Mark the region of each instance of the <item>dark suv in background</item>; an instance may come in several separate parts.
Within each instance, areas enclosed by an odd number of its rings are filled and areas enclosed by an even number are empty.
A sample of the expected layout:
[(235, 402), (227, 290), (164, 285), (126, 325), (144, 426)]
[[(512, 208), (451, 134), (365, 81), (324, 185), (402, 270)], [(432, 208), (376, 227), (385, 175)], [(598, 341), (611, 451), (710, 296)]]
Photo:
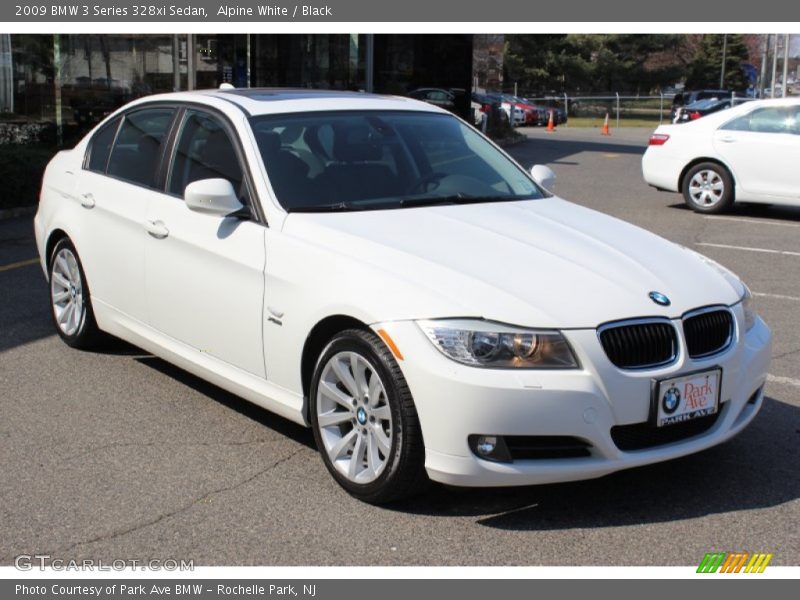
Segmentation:
[(682, 107), (692, 104), (700, 100), (706, 100), (715, 98), (721, 100), (732, 97), (736, 93), (732, 90), (716, 89), (705, 89), (701, 90), (690, 90), (677, 93), (674, 97), (672, 102), (671, 119), (674, 121), (678, 111)]

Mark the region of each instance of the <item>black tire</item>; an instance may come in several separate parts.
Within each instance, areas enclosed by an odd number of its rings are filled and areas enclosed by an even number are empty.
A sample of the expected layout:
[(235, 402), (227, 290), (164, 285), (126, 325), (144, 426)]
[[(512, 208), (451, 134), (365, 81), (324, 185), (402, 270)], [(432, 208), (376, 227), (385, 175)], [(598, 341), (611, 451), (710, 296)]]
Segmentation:
[[(51, 314), (57, 332), (63, 341), (71, 347), (81, 349), (90, 349), (99, 346), (105, 337), (99, 329), (94, 316), (89, 289), (84, 271), (78, 254), (74, 246), (68, 238), (62, 238), (55, 245), (51, 254), (48, 258), (48, 274), (51, 310)], [(77, 324), (77, 328), (73, 331), (65, 330), (59, 322), (55, 297), (57, 282), (54, 282), (54, 272), (56, 268), (56, 258), (64, 252), (71, 253), (75, 260), (80, 284), (80, 314)], [(71, 294), (74, 300), (77, 294), (73, 289)]]
[[(373, 504), (388, 504), (414, 495), (423, 490), (428, 481), (424, 466), (424, 447), (420, 425), (412, 396), (402, 373), (393, 355), (380, 338), (369, 330), (351, 329), (337, 334), (323, 350), (316, 365), (310, 388), (310, 419), (316, 443), (326, 467), (340, 486), (357, 499)], [(350, 480), (334, 466), (324, 445), (318, 420), (318, 390), (325, 365), (336, 355), (343, 352), (355, 353), (364, 358), (379, 376), (384, 385), (386, 401), (391, 413), (391, 448), (384, 469), (376, 479), (368, 483), (358, 483)]]
[[(734, 204), (734, 187), (733, 180), (728, 170), (722, 165), (712, 162), (703, 162), (692, 167), (686, 174), (682, 183), (682, 191), (686, 204), (696, 212), (707, 214), (714, 214), (726, 211)], [(706, 183), (710, 186), (708, 189), (698, 188), (696, 183)], [(718, 193), (712, 187), (722, 185), (722, 190)]]

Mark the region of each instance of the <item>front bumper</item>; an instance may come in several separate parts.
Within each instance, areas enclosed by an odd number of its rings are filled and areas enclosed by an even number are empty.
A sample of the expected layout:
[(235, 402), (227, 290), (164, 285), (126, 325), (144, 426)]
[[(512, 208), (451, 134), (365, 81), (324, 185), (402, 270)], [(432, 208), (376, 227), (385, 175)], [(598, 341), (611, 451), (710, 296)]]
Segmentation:
[[(580, 362), (582, 369), (553, 371), (481, 369), (461, 365), (440, 354), (413, 321), (382, 323), (374, 326), (388, 332), (404, 356), (400, 365), (415, 400), (426, 449), (426, 469), (432, 480), (459, 486), (507, 486), (550, 483), (595, 478), (617, 471), (688, 455), (723, 442), (743, 430), (760, 410), (770, 357), (771, 331), (761, 319), (746, 335), (739, 335), (728, 351), (702, 360), (690, 360), (682, 351), (675, 363), (657, 369), (622, 371), (609, 362), (593, 329), (564, 331)], [(611, 427), (649, 421), (651, 381), (715, 366), (723, 368), (719, 417), (707, 431), (689, 438), (646, 449), (624, 452), (612, 440)], [(478, 458), (469, 448), (468, 437), (473, 434), (508, 436), (571, 436), (590, 443), (589, 456), (575, 458), (529, 459), (503, 463)], [(738, 331), (742, 331), (743, 317), (740, 305), (734, 308)]]

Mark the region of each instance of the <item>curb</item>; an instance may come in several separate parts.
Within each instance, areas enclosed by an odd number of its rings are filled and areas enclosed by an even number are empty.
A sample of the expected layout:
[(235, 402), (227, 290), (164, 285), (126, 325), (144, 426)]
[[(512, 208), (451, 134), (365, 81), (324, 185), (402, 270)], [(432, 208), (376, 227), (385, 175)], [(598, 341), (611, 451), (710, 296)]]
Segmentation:
[(0, 209), (0, 221), (7, 220), (20, 217), (29, 216), (35, 214), (37, 207), (35, 206), (26, 206), (24, 207), (18, 207), (6, 209)]

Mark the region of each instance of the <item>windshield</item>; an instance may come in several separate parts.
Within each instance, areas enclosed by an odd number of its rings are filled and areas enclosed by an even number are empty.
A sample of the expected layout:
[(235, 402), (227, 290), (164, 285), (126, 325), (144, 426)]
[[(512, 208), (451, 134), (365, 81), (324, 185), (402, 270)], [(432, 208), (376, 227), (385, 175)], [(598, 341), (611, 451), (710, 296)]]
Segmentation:
[(469, 126), (449, 115), (422, 112), (338, 111), (331, 112), (294, 113), (253, 117), (250, 122), (272, 186), (279, 202), (288, 212), (408, 208), (429, 205), (536, 199), (545, 195), (521, 169)]

